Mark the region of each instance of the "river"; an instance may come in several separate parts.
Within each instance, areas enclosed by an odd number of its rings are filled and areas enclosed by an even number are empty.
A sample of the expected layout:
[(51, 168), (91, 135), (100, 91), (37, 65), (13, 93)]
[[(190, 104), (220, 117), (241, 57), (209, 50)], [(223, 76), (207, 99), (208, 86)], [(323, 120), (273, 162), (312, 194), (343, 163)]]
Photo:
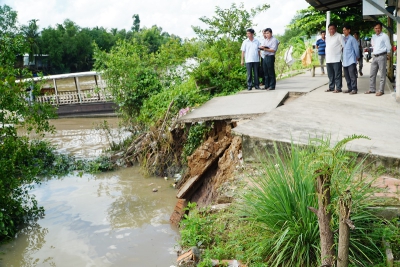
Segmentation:
[[(94, 174), (85, 174), (81, 177), (76, 173), (60, 178), (54, 178), (44, 182), (32, 191), (38, 201), (46, 210), (44, 217), (23, 227), (14, 240), (0, 247), (0, 267), (35, 266), (77, 266), (169, 266), (174, 264), (176, 260), (175, 246), (178, 238), (178, 233), (168, 222), (176, 201), (176, 192), (170, 185), (171, 181), (155, 177), (143, 178), (138, 167), (132, 167), (106, 173)], [(59, 119), (51, 122), (57, 127), (57, 134), (45, 137), (59, 147), (60, 151), (69, 152), (81, 157), (89, 157), (100, 154), (108, 141), (99, 131), (93, 130), (93, 125), (105, 119)], [(117, 125), (117, 118), (106, 118), (111, 125)], [(153, 193), (155, 187), (159, 192)]]

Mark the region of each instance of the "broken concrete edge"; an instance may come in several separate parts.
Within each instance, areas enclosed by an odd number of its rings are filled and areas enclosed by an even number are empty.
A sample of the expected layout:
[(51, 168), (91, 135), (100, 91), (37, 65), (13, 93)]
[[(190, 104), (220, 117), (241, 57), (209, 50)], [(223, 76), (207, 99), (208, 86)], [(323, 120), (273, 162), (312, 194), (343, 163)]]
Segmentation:
[[(250, 163), (259, 163), (261, 157), (267, 154), (275, 154), (275, 146), (283, 148), (290, 148), (291, 144), (302, 146), (306, 146), (309, 145), (300, 141), (281, 139), (283, 140), (276, 140), (254, 137), (235, 132), (232, 128), (232, 136), (238, 136), (242, 138), (242, 144), (243, 158), (245, 162)], [(366, 159), (365, 162), (366, 166), (370, 166), (374, 165), (377, 167), (382, 166), (388, 169), (394, 170), (400, 173), (400, 159), (389, 155), (381, 155), (357, 151), (350, 149), (345, 149), (349, 152), (357, 154), (359, 159)]]
[[(270, 110), (257, 113), (248, 113), (234, 114), (215, 116), (207, 116), (192, 118), (190, 117), (190, 113), (188, 113), (177, 120), (178, 123), (189, 123), (202, 122), (215, 121), (228, 120), (247, 119), (251, 119), (267, 113), (270, 112), (283, 104), (287, 99), (290, 95), (290, 91), (282, 92), (279, 92), (279, 94), (284, 94), (284, 95), (279, 103)], [(202, 107), (203, 106), (199, 107), (201, 109)]]
[[(184, 198), (187, 193), (199, 179), (202, 176), (198, 175), (195, 175), (197, 176), (191, 177), (185, 182), (185, 183), (179, 190), (176, 196), (176, 198), (180, 199)], [(206, 166), (205, 171), (208, 169)], [(209, 166), (213, 165), (211, 164), (207, 165)]]
[(195, 123), (213, 121), (229, 120), (248, 119), (252, 119), (261, 115), (266, 114), (264, 113), (255, 113), (253, 114), (239, 114), (229, 115), (219, 116), (207, 117), (188, 119), (178, 119), (178, 122), (181, 123)]

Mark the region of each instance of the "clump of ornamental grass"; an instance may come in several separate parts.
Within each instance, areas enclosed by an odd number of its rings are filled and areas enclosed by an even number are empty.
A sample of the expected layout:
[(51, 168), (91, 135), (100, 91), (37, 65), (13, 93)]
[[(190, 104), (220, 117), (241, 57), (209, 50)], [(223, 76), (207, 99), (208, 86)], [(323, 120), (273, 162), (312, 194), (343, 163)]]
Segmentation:
[(365, 158), (358, 161), (358, 155), (346, 151), (344, 144), (359, 137), (353, 136), (338, 142), (336, 146), (331, 145), (330, 139), (312, 139), (308, 146), (300, 146), (292, 143), (290, 147), (280, 146), (275, 146), (275, 151), (260, 157), (261, 163), (256, 175), (250, 176), (251, 184), (238, 205), (239, 215), (246, 220), (256, 222), (264, 228), (264, 238), (253, 245), (253, 250), (263, 248), (262, 254), (268, 266), (319, 266), (321, 262), (320, 245), (320, 236), (317, 216), (308, 207), (318, 207), (318, 201), (316, 191), (316, 174), (323, 168), (327, 168), (331, 176), (331, 204), (327, 207), (332, 213), (331, 227), (335, 235), (334, 246), (337, 251), (339, 207), (338, 202), (341, 195), (349, 190), (351, 194), (351, 219), (356, 227), (350, 234), (349, 261), (356, 266), (365, 266), (382, 261), (383, 257), (380, 247), (382, 235), (377, 225), (386, 225), (390, 223), (372, 213), (368, 207), (377, 206), (377, 199), (372, 196), (377, 190), (371, 186), (373, 179), (366, 181), (360, 178), (360, 173), (365, 164)]

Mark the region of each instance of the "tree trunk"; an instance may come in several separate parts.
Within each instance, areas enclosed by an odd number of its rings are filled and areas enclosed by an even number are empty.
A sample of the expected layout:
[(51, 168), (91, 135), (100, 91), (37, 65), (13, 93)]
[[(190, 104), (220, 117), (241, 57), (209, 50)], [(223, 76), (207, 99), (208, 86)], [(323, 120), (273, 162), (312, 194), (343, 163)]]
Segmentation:
[(328, 267), (334, 265), (334, 237), (333, 232), (330, 227), (330, 223), (332, 218), (332, 213), (328, 209), (331, 202), (330, 180), (330, 176), (326, 175), (319, 175), (317, 178), (318, 207), (317, 215), (318, 219), (320, 233), (321, 249), (321, 260), (322, 266), (326, 266)]
[(337, 267), (347, 267), (348, 265), (349, 250), (350, 230), (355, 228), (353, 224), (350, 219), (351, 200), (351, 196), (350, 191), (346, 191), (340, 198), (339, 203), (339, 235), (338, 252)]

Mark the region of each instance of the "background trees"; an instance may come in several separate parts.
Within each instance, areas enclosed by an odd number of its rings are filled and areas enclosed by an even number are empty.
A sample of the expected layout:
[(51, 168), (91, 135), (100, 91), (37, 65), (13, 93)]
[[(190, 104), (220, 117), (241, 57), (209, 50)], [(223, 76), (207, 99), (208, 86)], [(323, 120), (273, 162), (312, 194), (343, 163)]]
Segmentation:
[[(364, 21), (362, 10), (361, 6), (357, 6), (353, 7), (345, 7), (334, 10), (331, 11), (331, 22), (337, 25), (339, 33), (341, 32), (343, 27), (342, 26), (346, 23), (352, 26), (352, 33), (359, 31), (361, 35), (368, 34), (372, 32), (372, 22), (368, 21)], [(321, 30), (325, 30), (326, 26), (326, 13), (318, 10), (311, 6), (306, 9), (299, 10), (296, 15), (292, 20), (289, 26), (289, 29), (294, 30), (303, 31), (309, 36), (316, 34)]]

